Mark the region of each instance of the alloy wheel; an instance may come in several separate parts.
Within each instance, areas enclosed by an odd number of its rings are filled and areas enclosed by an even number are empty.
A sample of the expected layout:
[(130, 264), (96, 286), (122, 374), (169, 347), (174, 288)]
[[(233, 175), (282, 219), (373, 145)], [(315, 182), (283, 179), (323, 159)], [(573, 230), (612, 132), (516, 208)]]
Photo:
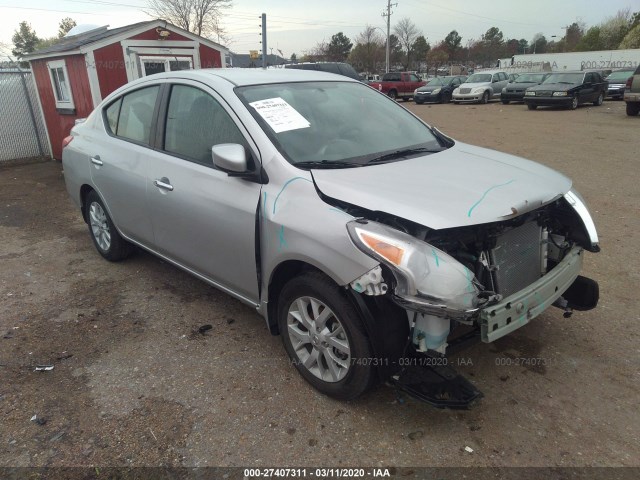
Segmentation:
[(107, 220), (107, 216), (101, 205), (97, 202), (92, 202), (89, 211), (89, 219), (92, 233), (99, 247), (104, 251), (108, 251), (111, 245), (111, 235)]
[(306, 296), (298, 298), (292, 302), (288, 310), (287, 319), (287, 330), (291, 344), (299, 360), (306, 369), (316, 377), (327, 382), (338, 382), (346, 376), (349, 370), (351, 362), (351, 350), (346, 332), (340, 321), (331, 309), (321, 301), (315, 298)]

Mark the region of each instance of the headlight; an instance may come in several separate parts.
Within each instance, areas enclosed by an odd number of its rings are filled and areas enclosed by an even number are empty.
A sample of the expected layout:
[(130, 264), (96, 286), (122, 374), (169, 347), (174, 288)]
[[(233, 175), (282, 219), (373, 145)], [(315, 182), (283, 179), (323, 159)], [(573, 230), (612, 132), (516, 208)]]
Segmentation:
[(525, 91), (525, 96), (534, 96), (536, 95), (535, 91)]
[(458, 87), (453, 90), (453, 94), (457, 94), (459, 93), (459, 89), (461, 88)]
[(434, 90), (430, 93), (434, 94), (438, 94), (441, 90), (441, 88), (438, 88)]
[(459, 310), (469, 310), (477, 307), (479, 289), (473, 273), (466, 267), (446, 253), (407, 234), (380, 223), (361, 219), (348, 222), (347, 228), (354, 243), (360, 250), (383, 263), (391, 269), (396, 280), (395, 295), (408, 302), (427, 303), (434, 305), (443, 305), (449, 308)]
[(584, 200), (578, 192), (572, 189), (564, 195), (565, 200), (572, 206), (581, 219), (583, 223), (591, 244), (595, 251), (599, 251), (599, 241), (597, 232), (594, 221)]
[(568, 94), (568, 92), (564, 91), (559, 91), (557, 92), (553, 92), (552, 96), (567, 96)]
[(502, 89), (502, 93), (506, 93), (507, 92), (507, 88), (505, 87)]

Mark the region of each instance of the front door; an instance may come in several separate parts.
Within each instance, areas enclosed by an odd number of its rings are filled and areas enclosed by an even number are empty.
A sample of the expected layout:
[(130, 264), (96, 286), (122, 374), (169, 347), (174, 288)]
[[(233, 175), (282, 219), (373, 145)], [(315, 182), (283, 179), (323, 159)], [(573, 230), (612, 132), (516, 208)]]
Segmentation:
[(250, 151), (248, 142), (237, 125), (232, 112), (227, 112), (218, 100), (215, 92), (202, 89), (191, 84), (175, 84), (170, 87), (169, 98), (165, 120), (159, 122), (159, 129), (164, 124), (164, 137), (159, 149), (150, 158), (147, 188), (150, 214), (152, 220), (156, 249), (162, 254), (216, 283), (221, 287), (251, 303), (259, 303), (255, 250), (256, 211), (260, 196), (261, 185), (232, 176), (214, 167), (211, 155), (211, 146), (223, 143), (243, 144)]

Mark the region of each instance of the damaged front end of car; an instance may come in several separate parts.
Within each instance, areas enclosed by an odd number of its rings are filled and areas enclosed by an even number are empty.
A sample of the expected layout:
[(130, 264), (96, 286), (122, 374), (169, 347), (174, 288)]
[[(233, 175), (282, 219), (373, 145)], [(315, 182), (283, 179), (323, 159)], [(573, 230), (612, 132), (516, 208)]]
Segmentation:
[[(515, 213), (511, 218), (491, 223), (435, 230), (398, 218), (370, 212), (348, 223), (347, 228), (353, 242), (359, 249), (377, 259), (381, 266), (351, 283), (352, 290), (367, 295), (387, 295), (406, 311), (410, 329), (410, 354), (432, 358), (446, 355), (449, 341), (460, 331), (480, 337), (483, 342), (492, 342), (525, 325), (552, 305), (563, 309), (565, 316), (570, 316), (573, 310), (590, 310), (598, 303), (598, 284), (580, 275), (585, 251), (599, 252), (598, 237), (593, 220), (584, 202), (578, 193), (572, 190), (543, 206), (523, 214)], [(453, 406), (445, 402), (438, 402), (423, 390), (421, 398), (439, 406)], [(470, 384), (463, 387), (467, 399), (477, 398)], [(450, 371), (444, 375), (457, 376)], [(466, 403), (457, 401), (458, 406)]]

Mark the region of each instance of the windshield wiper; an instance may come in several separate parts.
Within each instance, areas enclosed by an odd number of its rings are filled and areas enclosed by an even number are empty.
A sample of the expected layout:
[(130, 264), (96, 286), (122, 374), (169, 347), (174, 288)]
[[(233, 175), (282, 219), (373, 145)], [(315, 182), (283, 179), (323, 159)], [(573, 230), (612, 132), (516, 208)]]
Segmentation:
[(294, 166), (302, 168), (322, 169), (343, 168), (361, 167), (364, 166), (360, 163), (342, 161), (322, 160), (320, 161), (306, 161), (293, 163)]
[(414, 154), (423, 153), (437, 153), (442, 151), (445, 149), (431, 149), (423, 147), (418, 148), (411, 148), (398, 150), (394, 152), (376, 157), (372, 159), (367, 162), (369, 164), (375, 163), (379, 163), (400, 158), (407, 157)]

